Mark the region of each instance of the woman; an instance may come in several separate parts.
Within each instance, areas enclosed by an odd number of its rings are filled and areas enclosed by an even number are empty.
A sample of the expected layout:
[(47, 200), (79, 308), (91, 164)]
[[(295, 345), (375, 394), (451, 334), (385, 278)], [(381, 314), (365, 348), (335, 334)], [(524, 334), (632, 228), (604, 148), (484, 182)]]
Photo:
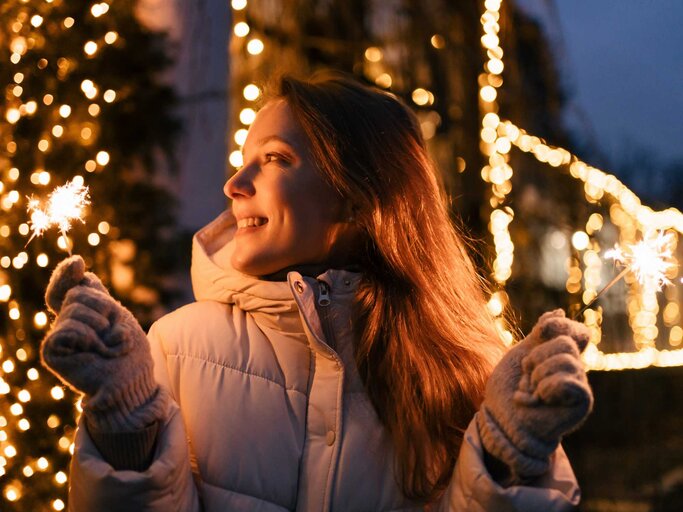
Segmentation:
[(56, 270), (46, 293), (47, 303), (59, 316), (41, 348), (45, 365), (86, 397), (73, 460), (69, 505), (72, 510), (247, 511), (566, 510), (577, 504), (580, 491), (559, 443), (562, 435), (578, 426), (591, 408), (592, 396), (578, 355), (588, 340), (586, 328), (556, 312), (544, 314), (530, 335), (501, 358), (504, 348), (486, 308), (484, 288), (449, 217), (435, 169), (429, 161), (415, 116), (392, 96), (335, 74), (301, 81), (285, 77), (254, 120), (243, 148), (244, 164), (224, 185), (233, 206), (194, 237), (192, 276), (197, 301), (164, 317), (145, 335), (131, 314), (111, 297), (78, 257), (64, 261)]

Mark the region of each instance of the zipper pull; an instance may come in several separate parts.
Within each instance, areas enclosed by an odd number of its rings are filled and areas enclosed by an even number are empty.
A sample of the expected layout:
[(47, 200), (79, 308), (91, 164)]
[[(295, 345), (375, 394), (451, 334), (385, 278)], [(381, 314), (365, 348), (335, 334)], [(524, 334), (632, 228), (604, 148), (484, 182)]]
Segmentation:
[(318, 301), (319, 306), (328, 306), (330, 303), (329, 291), (329, 287), (325, 281), (319, 280), (318, 283), (319, 283), (320, 291)]

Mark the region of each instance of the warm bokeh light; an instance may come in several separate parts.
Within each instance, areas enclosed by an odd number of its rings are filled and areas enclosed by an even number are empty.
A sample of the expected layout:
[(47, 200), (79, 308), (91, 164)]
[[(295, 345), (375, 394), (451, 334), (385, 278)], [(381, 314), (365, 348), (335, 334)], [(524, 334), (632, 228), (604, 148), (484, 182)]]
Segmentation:
[(245, 142), (249, 131), (243, 128), (239, 128), (235, 133), (233, 138), (234, 138), (235, 143), (239, 146), (243, 146)]
[(236, 168), (240, 168), (243, 164), (243, 156), (241, 151), (237, 150), (230, 152), (229, 159), (229, 164)]
[(104, 221), (101, 221), (98, 225), (98, 231), (103, 235), (104, 235), (108, 234), (110, 230), (110, 226), (108, 222)]
[(241, 122), (246, 125), (250, 125), (254, 121), (256, 114), (256, 113), (253, 109), (249, 108), (245, 108), (240, 112), (239, 117)]
[[(482, 179), (491, 184), (492, 197), (490, 202), (492, 210), (489, 226), (494, 241), (495, 257), (493, 264), (493, 278), (502, 287), (511, 276), (514, 248), (508, 229), (514, 213), (510, 205), (504, 206), (511, 191), (513, 170), (509, 164), (509, 154), (513, 147), (532, 155), (540, 162), (548, 164), (549, 168), (568, 168), (572, 177), (583, 181), (586, 200), (590, 203), (596, 203), (608, 196), (613, 202), (609, 209), (609, 219), (620, 231), (620, 243), (635, 245), (637, 232), (646, 233), (655, 230), (675, 230), (675, 241), (683, 230), (683, 213), (673, 208), (657, 212), (641, 204), (640, 199), (615, 177), (586, 164), (563, 148), (550, 146), (541, 139), (531, 135), (509, 121), (501, 121), (497, 114), (499, 110), (497, 89), (502, 85), (505, 66), (499, 37), (501, 0), (486, 0), (481, 18), (482, 30), (481, 43), (487, 58), (484, 65), (484, 74), (480, 75), (480, 104), (482, 109), (481, 144), (482, 151), (488, 160), (481, 170)], [(660, 314), (665, 324), (671, 326), (668, 336), (670, 347), (678, 347), (683, 341), (683, 329), (674, 323), (681, 321), (677, 302), (671, 302), (660, 313), (656, 294), (658, 287), (645, 286), (637, 281), (628, 283), (627, 310), (638, 352), (605, 354), (596, 347), (601, 338), (602, 309), (587, 309), (584, 313), (584, 321), (591, 330), (591, 343), (583, 356), (588, 368), (606, 370), (647, 367), (651, 365), (664, 366), (683, 365), (683, 349), (671, 350), (657, 350), (654, 343), (658, 335), (657, 319)], [(569, 258), (566, 291), (587, 304), (596, 296), (601, 285), (604, 263), (599, 255), (598, 234), (606, 222), (602, 214), (593, 211), (589, 217), (584, 230), (578, 228), (571, 237), (571, 244), (580, 257)], [(660, 284), (675, 277), (678, 271), (672, 267), (677, 263), (671, 254), (657, 260), (652, 252), (641, 247), (643, 261), (648, 261), (645, 267), (658, 269), (659, 278), (649, 280)], [(496, 316), (500, 309), (495, 293), (489, 301), (489, 311)], [(659, 266), (660, 261), (667, 261), (669, 266)]]
[(383, 58), (383, 53), (381, 49), (377, 47), (370, 47), (366, 49), (364, 54), (366, 59), (371, 62), (378, 62)]
[(249, 34), (250, 30), (250, 28), (248, 24), (244, 22), (239, 22), (235, 24), (233, 29), (234, 33), (237, 37), (244, 37)]
[(243, 88), (243, 95), (245, 99), (249, 101), (253, 101), (257, 99), (260, 95), (260, 89), (254, 84), (249, 84)]
[(264, 45), (261, 39), (255, 38), (248, 42), (247, 47), (247, 51), (252, 55), (258, 55), (262, 53), (264, 49)]

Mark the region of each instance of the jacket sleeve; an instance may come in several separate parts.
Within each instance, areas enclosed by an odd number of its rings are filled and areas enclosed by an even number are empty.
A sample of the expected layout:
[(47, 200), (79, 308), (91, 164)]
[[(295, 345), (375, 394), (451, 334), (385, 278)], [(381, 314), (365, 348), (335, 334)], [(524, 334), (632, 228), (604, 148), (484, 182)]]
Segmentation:
[[(186, 432), (179, 407), (172, 399), (167, 409), (166, 418), (159, 430), (154, 457), (150, 466), (143, 472), (127, 471), (117, 471), (104, 460), (88, 434), (82, 419), (77, 430), (71, 468), (69, 496), (69, 512), (89, 512), (97, 510), (106, 510), (110, 512), (128, 512), (134, 510), (154, 512), (200, 512), (201, 508), (191, 469)], [(158, 382), (171, 393), (164, 352), (153, 325), (148, 337), (155, 366), (155, 376)]]
[(562, 512), (576, 510), (580, 499), (580, 490), (567, 456), (561, 446), (551, 455), (550, 468), (547, 473), (529, 485), (514, 485), (504, 488), (492, 478), (485, 466), (483, 448), (475, 419), (473, 419), (466, 430), (452, 479), (442, 498), (432, 510), (439, 512), (458, 512), (462, 511), (475, 512)]

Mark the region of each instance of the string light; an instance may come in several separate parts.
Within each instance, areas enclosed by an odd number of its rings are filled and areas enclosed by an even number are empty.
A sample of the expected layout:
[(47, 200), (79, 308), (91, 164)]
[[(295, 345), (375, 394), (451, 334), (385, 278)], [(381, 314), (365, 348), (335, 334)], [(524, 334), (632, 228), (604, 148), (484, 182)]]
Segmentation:
[[(247, 22), (244, 11), (247, 6), (247, 0), (232, 0), (231, 4), (233, 11), (233, 33), (236, 38), (235, 43), (242, 45), (246, 50), (247, 55), (254, 56), (259, 55), (264, 51), (265, 47), (264, 43), (259, 37), (254, 37), (244, 44), (244, 38), (251, 33), (251, 28)], [(244, 86), (242, 96), (247, 101), (252, 102), (258, 99), (261, 94), (261, 90), (254, 83), (249, 83)], [(253, 108), (248, 107), (242, 108), (238, 107), (239, 117), (240, 122), (246, 126), (250, 125), (255, 119), (256, 113)], [(231, 151), (228, 156), (228, 162), (231, 167), (236, 168), (240, 168), (243, 164), (243, 156), (241, 150), (238, 148)], [(240, 147), (244, 144), (248, 132), (246, 128), (240, 126), (233, 134), (233, 139), (236, 145)]]
[(98, 95), (98, 90), (96, 86), (92, 80), (86, 78), (81, 84), (81, 89), (85, 95), (89, 99), (93, 99)]
[(105, 91), (104, 95), (103, 93), (103, 98), (107, 103), (111, 103), (115, 101), (116, 97), (116, 93), (115, 91), (110, 89), (110, 90)]
[(103, 235), (104, 235), (108, 234), (110, 230), (110, 226), (108, 222), (104, 221), (101, 221), (98, 225), (98, 231)]
[(229, 162), (233, 167), (238, 168), (242, 167), (243, 163), (243, 156), (241, 151), (237, 150), (230, 152), (229, 158)]
[(246, 108), (240, 111), (239, 117), (241, 122), (246, 125), (250, 125), (254, 121), (256, 114), (256, 112), (251, 108)]
[(110, 159), (110, 156), (108, 152), (104, 151), (99, 151), (96, 156), (96, 162), (101, 166), (105, 166), (109, 163)]
[(381, 61), (383, 57), (383, 53), (381, 49), (377, 47), (368, 47), (365, 51), (364, 55), (367, 60), (371, 62), (377, 62)]
[(109, 5), (105, 2), (101, 2), (103, 3), (94, 4), (91, 8), (91, 12), (94, 17), (97, 18), (105, 14), (109, 9)]
[(246, 100), (250, 101), (254, 101), (259, 97), (260, 93), (260, 89), (254, 84), (249, 84), (243, 88), (243, 95)]
[[(484, 72), (479, 77), (479, 95), (482, 118), (480, 137), (480, 148), (489, 161), (481, 170), (482, 179), (491, 184), (492, 196), (490, 202), (492, 209), (489, 227), (493, 237), (496, 256), (493, 263), (493, 277), (501, 288), (489, 300), (489, 311), (500, 320), (500, 302), (494, 299), (511, 276), (514, 248), (508, 229), (515, 214), (506, 201), (511, 189), (512, 169), (509, 165), (509, 153), (513, 146), (533, 157), (552, 168), (568, 168), (570, 175), (584, 183), (584, 194), (588, 202), (595, 204), (602, 200), (610, 200), (609, 219), (618, 230), (620, 244), (625, 247), (636, 243), (637, 234), (658, 230), (667, 232), (673, 246), (677, 243), (678, 235), (683, 232), (683, 214), (673, 207), (658, 212), (642, 204), (639, 198), (614, 176), (587, 164), (563, 148), (551, 146), (507, 120), (503, 121), (498, 117), (497, 90), (503, 83), (502, 74), (505, 69), (499, 35), (501, 0), (486, 0), (481, 18), (482, 30), (481, 43), (488, 58), (484, 65)], [(588, 369), (613, 370), (653, 366), (683, 366), (683, 349), (656, 350), (655, 342), (659, 334), (657, 319), (660, 312), (655, 289), (627, 276), (626, 308), (638, 353), (604, 353), (597, 347), (601, 339), (602, 308), (588, 309), (584, 312), (584, 322), (591, 330), (591, 342), (583, 355)], [(581, 302), (588, 305), (595, 296), (601, 280), (604, 264), (599, 256), (600, 248), (596, 235), (604, 225), (603, 215), (593, 212), (586, 223), (586, 229), (575, 232), (572, 237), (572, 245), (582, 256), (568, 259), (566, 288), (569, 293), (578, 295)], [(675, 347), (683, 343), (683, 328), (673, 323), (680, 320), (677, 295), (663, 310), (663, 322), (671, 327), (668, 337), (670, 346)], [(670, 265), (665, 273), (667, 280), (676, 277), (677, 263), (672, 252)]]
[(98, 46), (96, 42), (92, 41), (88, 41), (84, 46), (84, 51), (88, 56), (92, 56), (97, 52), (98, 48)]
[(56, 386), (51, 389), (51, 395), (55, 400), (59, 400), (63, 399), (65, 395), (64, 392), (63, 388), (59, 387), (60, 386)]
[(264, 49), (264, 44), (259, 38), (255, 38), (250, 40), (247, 44), (247, 51), (252, 55), (258, 55), (262, 53)]
[(375, 80), (375, 84), (379, 87), (386, 89), (389, 89), (392, 85), (393, 82), (391, 76), (387, 73), (382, 73), (376, 77)]
[(235, 133), (233, 137), (234, 140), (237, 145), (242, 146), (246, 140), (246, 139), (248, 132), (245, 128), (239, 128)]
[(423, 88), (416, 88), (412, 93), (412, 100), (418, 105), (422, 106), (429, 105), (433, 104), (434, 100), (433, 94), (429, 91)]
[(234, 34), (238, 37), (245, 37), (249, 34), (250, 30), (250, 29), (249, 25), (245, 22), (239, 22), (237, 23), (236, 23), (233, 29)]
[(114, 43), (115, 43), (118, 38), (118, 33), (114, 32), (115, 31), (111, 31), (106, 34), (105, 35), (104, 39), (106, 43), (110, 45)]
[(87, 238), (88, 242), (91, 246), (95, 246), (99, 245), (100, 241), (100, 236), (96, 233), (90, 233)]

